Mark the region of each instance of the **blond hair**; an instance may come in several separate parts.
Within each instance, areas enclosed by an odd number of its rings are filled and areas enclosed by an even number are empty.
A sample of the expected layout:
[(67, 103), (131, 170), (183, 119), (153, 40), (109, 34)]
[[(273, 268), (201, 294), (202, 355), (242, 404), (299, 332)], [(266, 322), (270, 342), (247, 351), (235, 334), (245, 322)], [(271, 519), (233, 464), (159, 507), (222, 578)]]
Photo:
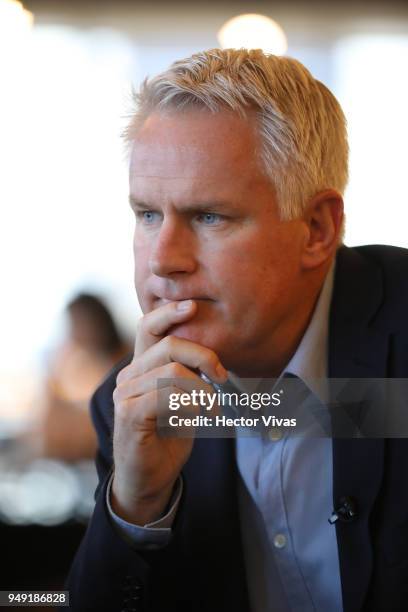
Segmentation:
[(151, 79), (146, 79), (135, 97), (136, 109), (124, 134), (125, 141), (130, 145), (146, 118), (154, 112), (180, 111), (184, 109), (205, 108), (214, 113), (228, 108), (246, 118), (250, 112), (254, 114), (258, 133), (260, 137), (260, 157), (267, 175), (273, 182), (282, 219), (296, 218), (301, 215), (309, 199), (322, 190), (333, 188), (343, 195), (348, 176), (348, 148), (345, 116), (336, 98), (322, 83), (315, 79), (303, 65), (295, 59), (266, 54), (259, 50), (212, 49), (195, 54), (186, 59), (174, 62), (168, 70)]

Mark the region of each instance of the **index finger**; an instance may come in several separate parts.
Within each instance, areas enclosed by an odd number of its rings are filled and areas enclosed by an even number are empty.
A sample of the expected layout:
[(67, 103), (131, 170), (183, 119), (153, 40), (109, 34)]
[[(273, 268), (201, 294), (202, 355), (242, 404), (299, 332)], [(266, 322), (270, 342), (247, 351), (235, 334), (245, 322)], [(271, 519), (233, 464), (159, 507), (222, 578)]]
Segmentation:
[(188, 320), (193, 317), (197, 310), (197, 304), (192, 300), (170, 302), (146, 314), (141, 320), (137, 329), (135, 343), (134, 358), (138, 357), (144, 353), (149, 347), (155, 344), (162, 339), (166, 332), (174, 325)]

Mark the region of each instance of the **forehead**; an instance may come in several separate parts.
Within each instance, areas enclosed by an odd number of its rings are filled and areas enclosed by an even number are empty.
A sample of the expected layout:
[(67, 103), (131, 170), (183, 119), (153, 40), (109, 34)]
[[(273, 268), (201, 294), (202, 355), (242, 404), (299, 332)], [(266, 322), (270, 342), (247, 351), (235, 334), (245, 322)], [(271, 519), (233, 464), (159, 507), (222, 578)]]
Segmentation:
[(133, 143), (130, 162), (130, 184), (140, 183), (140, 179), (154, 178), (161, 179), (235, 179), (239, 176), (259, 173), (259, 165), (257, 155), (259, 148), (254, 122), (251, 118), (244, 119), (231, 112), (222, 112), (213, 114), (208, 111), (190, 111), (185, 113), (153, 114), (144, 122)]

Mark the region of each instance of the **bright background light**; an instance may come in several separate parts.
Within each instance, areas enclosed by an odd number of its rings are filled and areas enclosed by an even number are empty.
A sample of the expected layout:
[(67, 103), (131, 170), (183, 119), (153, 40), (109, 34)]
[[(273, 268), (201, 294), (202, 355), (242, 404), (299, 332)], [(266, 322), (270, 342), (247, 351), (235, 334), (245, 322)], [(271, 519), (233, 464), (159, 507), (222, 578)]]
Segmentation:
[(408, 247), (408, 219), (407, 158), (408, 126), (407, 116), (408, 102), (408, 37), (377, 35), (360, 35), (348, 38), (338, 43), (335, 50), (334, 63), (338, 96), (346, 115), (348, 122), (350, 149), (350, 179), (346, 194), (346, 235), (345, 240), (347, 244), (384, 243)]
[(33, 16), (31, 12), (25, 9), (21, 3), (15, 0), (0, 0), (0, 24), (1, 40), (4, 41), (4, 36), (8, 34), (10, 38), (13, 37), (18, 36), (19, 32), (24, 32), (33, 24)]
[(283, 56), (287, 49), (287, 42), (285, 34), (281, 27), (272, 19), (263, 15), (255, 14), (243, 14), (228, 20), (221, 28), (218, 34), (218, 38), (222, 48), (243, 48), (261, 49), (265, 52)]
[(26, 414), (35, 393), (35, 388), (45, 364), (46, 353), (60, 332), (60, 313), (71, 295), (82, 288), (102, 294), (119, 317), (123, 327), (133, 330), (140, 312), (132, 287), (133, 269), (131, 250), (133, 219), (127, 201), (128, 192), (126, 163), (120, 135), (123, 128), (131, 75), (139, 76), (134, 64), (138, 60), (126, 39), (109, 30), (95, 30), (85, 33), (72, 28), (53, 26), (39, 26), (34, 29), (23, 67), (19, 61), (18, 70), (0, 71), (2, 92), (0, 104), (0, 166), (2, 173), (0, 188), (3, 216), (0, 226), (0, 253), (3, 293), (0, 322), (1, 351), (0, 366), (0, 413)]
[(31, 29), (34, 21), (32, 13), (26, 10), (21, 3), (14, 0), (0, 0), (0, 76), (3, 80), (2, 90), (1, 92), (4, 96), (5, 86), (4, 79), (18, 78), (18, 76), (25, 64), (29, 47)]

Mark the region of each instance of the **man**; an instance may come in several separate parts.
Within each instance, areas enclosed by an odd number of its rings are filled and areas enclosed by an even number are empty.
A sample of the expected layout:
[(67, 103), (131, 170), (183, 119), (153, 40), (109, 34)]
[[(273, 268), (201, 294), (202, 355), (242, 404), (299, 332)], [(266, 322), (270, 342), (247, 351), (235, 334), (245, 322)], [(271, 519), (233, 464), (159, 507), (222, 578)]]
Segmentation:
[(230, 439), (161, 436), (157, 426), (164, 409), (159, 399), (158, 380), (176, 380), (181, 393), (194, 386), (207, 392), (247, 378), (294, 377), (308, 388), (325, 409), (326, 396), (313, 382), (326, 378), (408, 377), (406, 309), (408, 304), (408, 252), (388, 247), (343, 248), (343, 191), (347, 180), (347, 144), (344, 115), (334, 96), (297, 61), (241, 50), (210, 50), (174, 64), (167, 72), (145, 83), (137, 99), (138, 107), (126, 133), (130, 151), (130, 202), (136, 217), (134, 245), (136, 291), (144, 314), (137, 331), (134, 355), (105, 381), (93, 398), (92, 413), (99, 438), (98, 471), (100, 479), (94, 513), (69, 577), (72, 610), (192, 610), (366, 612), (407, 610), (408, 598), (408, 494), (403, 482), (408, 454), (405, 440), (305, 437), (275, 430), (253, 437)]

